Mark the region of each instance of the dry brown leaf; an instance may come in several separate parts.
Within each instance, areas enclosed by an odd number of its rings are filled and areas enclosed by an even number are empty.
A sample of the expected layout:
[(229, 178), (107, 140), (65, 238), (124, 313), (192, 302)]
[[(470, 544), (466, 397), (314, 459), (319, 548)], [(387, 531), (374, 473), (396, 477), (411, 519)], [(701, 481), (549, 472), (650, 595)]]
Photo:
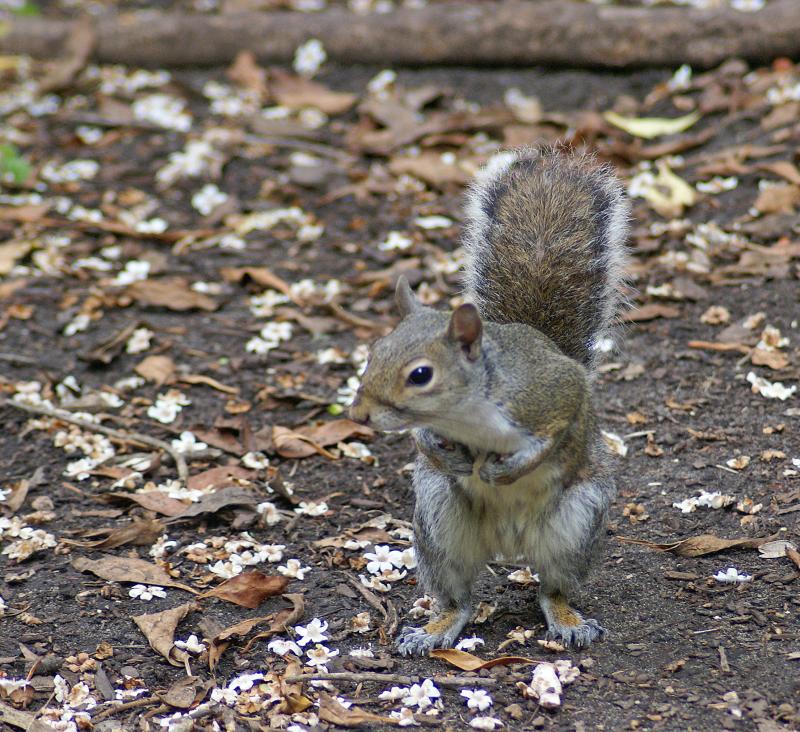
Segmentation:
[(270, 576), (258, 571), (248, 571), (228, 579), (218, 586), (204, 593), (200, 597), (213, 597), (252, 609), (256, 608), (268, 597), (280, 594), (284, 591), (290, 580), (284, 576)]
[(336, 92), (317, 82), (277, 69), (271, 70), (270, 87), (271, 94), (280, 105), (291, 109), (316, 108), (328, 115), (335, 116), (343, 113), (352, 108), (356, 101), (356, 95), (349, 93)]
[(32, 250), (32, 243), (29, 241), (11, 241), (0, 244), (0, 276), (4, 276), (10, 273), (20, 259), (24, 258)]
[(259, 66), (252, 51), (248, 50), (242, 50), (237, 55), (233, 63), (228, 69), (226, 74), (231, 81), (238, 86), (256, 93), (261, 100), (267, 97), (267, 75), (265, 70)]
[(777, 213), (793, 213), (798, 203), (800, 203), (800, 186), (789, 184), (780, 184), (766, 188), (760, 192), (753, 206), (762, 214)]
[(500, 666), (520, 664), (527, 665), (540, 663), (543, 661), (517, 656), (503, 656), (487, 660), (482, 659), (472, 654), (452, 648), (445, 649), (435, 649), (430, 652), (429, 656), (437, 659), (443, 660), (460, 669), (466, 671), (473, 671), (491, 668), (495, 666)]
[(794, 164), (787, 160), (776, 161), (763, 163), (756, 166), (759, 170), (764, 170), (775, 174), (783, 178), (794, 185), (800, 186), (800, 171)]
[(147, 491), (142, 493), (131, 493), (115, 492), (103, 495), (103, 500), (123, 501), (136, 503), (146, 509), (170, 517), (177, 516), (184, 512), (189, 504), (169, 496), (166, 492), (160, 491)]
[(773, 370), (780, 370), (789, 366), (789, 359), (785, 354), (775, 350), (770, 351), (757, 348), (752, 351), (751, 360), (752, 364), (757, 365), (766, 366)]
[(140, 325), (138, 321), (133, 321), (117, 332), (114, 336), (81, 355), (81, 359), (91, 363), (107, 365), (111, 363), (123, 350), (126, 343), (132, 334)]
[(364, 527), (359, 529), (346, 531), (343, 534), (314, 541), (313, 546), (321, 548), (327, 547), (340, 548), (350, 541), (368, 541), (373, 544), (390, 543), (396, 543), (397, 539), (384, 530), (373, 527)]
[(216, 310), (219, 306), (215, 300), (207, 295), (191, 289), (187, 280), (181, 277), (171, 277), (159, 279), (148, 279), (135, 282), (129, 286), (126, 291), (128, 295), (137, 301), (140, 305), (154, 307), (162, 307), (174, 311), (201, 310), (210, 312)]
[(189, 384), (194, 385), (200, 384), (208, 386), (213, 389), (228, 394), (235, 395), (239, 393), (239, 388), (228, 386), (211, 377), (200, 374), (186, 374), (179, 377), (178, 381)]
[(6, 497), (3, 503), (3, 507), (9, 509), (12, 514), (16, 513), (23, 504), (27, 496), (30, 485), (30, 481), (26, 479), (22, 479), (13, 483), (9, 486), (10, 492)]
[(175, 364), (173, 360), (167, 356), (161, 355), (152, 355), (145, 358), (138, 364), (134, 367), (134, 371), (140, 376), (148, 381), (153, 382), (156, 386), (160, 386), (164, 384), (172, 381), (175, 373)]
[[(301, 712), (312, 706), (313, 702), (302, 694), (302, 682), (287, 682), (281, 679), (280, 686), (280, 694), (282, 699), (275, 709), (276, 712), (284, 714), (293, 714)], [(289, 662), (284, 672), (284, 677), (301, 675), (302, 665), (297, 662)]]
[(262, 287), (274, 289), (291, 298), (291, 293), (289, 284), (266, 267), (225, 267), (220, 270), (221, 277), (226, 281), (245, 284), (249, 279)]
[(617, 537), (620, 542), (643, 546), (660, 551), (668, 552), (685, 557), (694, 557), (721, 552), (730, 549), (754, 549), (774, 539), (774, 537), (758, 538), (722, 539), (710, 534), (703, 534), (676, 542), (662, 544), (625, 537)]
[(225, 465), (213, 468), (191, 476), (187, 482), (187, 487), (191, 490), (199, 490), (203, 491), (216, 490), (227, 486), (236, 485), (240, 482), (254, 480), (259, 476), (257, 471), (234, 465)]
[(286, 632), (288, 626), (294, 625), (301, 619), (304, 612), (304, 599), (302, 594), (287, 594), (282, 597), (292, 603), (292, 608), (286, 608), (266, 616), (247, 619), (226, 628), (219, 632), (211, 641), (209, 645), (209, 666), (211, 670), (215, 668), (222, 654), (234, 638), (247, 636), (257, 625), (270, 623), (269, 629), (255, 636), (245, 647), (245, 651), (251, 646), (254, 641), (263, 638), (279, 633)]
[(197, 590), (175, 581), (160, 567), (145, 560), (135, 558), (106, 555), (97, 560), (93, 560), (85, 557), (77, 557), (72, 560), (72, 566), (80, 572), (90, 572), (105, 580), (125, 583), (154, 585), (166, 587), (173, 587), (187, 591), (194, 594), (199, 594)]
[(389, 164), (390, 171), (395, 175), (410, 175), (423, 181), (434, 187), (439, 188), (449, 185), (463, 186), (469, 181), (470, 175), (455, 162), (445, 162), (440, 154), (432, 152), (425, 152), (416, 157), (400, 157), (392, 159)]
[(283, 457), (292, 458), (306, 457), (318, 453), (330, 458), (335, 457), (323, 448), (350, 439), (368, 440), (374, 438), (374, 431), (349, 419), (339, 419), (301, 427), (293, 430), (276, 424), (272, 429), (272, 439), (275, 451)]
[(680, 311), (678, 308), (660, 303), (649, 303), (636, 308), (627, 312), (623, 316), (624, 322), (640, 322), (653, 320), (659, 318), (676, 318), (680, 316)]
[(174, 608), (158, 613), (133, 616), (132, 619), (146, 637), (150, 646), (167, 660), (172, 666), (184, 666), (189, 657), (186, 652), (174, 646), (174, 638), (177, 625), (191, 612), (197, 609), (196, 603), (190, 602)]
[(399, 719), (375, 714), (355, 706), (347, 708), (331, 695), (322, 692), (318, 695), (320, 699), (319, 716), (321, 720), (340, 727), (353, 728), (376, 724), (399, 725)]
[(177, 680), (167, 691), (162, 693), (156, 692), (156, 695), (165, 703), (173, 707), (180, 709), (189, 709), (195, 702), (198, 688), (204, 686), (201, 678), (194, 676), (187, 676)]
[(230, 506), (246, 506), (253, 507), (264, 499), (263, 495), (247, 488), (237, 487), (219, 489), (200, 498), (200, 500), (191, 504), (180, 514), (171, 518), (170, 522), (179, 520), (207, 513), (215, 513)]
[(84, 548), (109, 549), (130, 544), (136, 546), (150, 546), (165, 532), (165, 527), (160, 521), (152, 519), (137, 519), (125, 526), (92, 530), (81, 535), (88, 536), (106, 535), (102, 538), (94, 541), (75, 541), (62, 538), (63, 543)]

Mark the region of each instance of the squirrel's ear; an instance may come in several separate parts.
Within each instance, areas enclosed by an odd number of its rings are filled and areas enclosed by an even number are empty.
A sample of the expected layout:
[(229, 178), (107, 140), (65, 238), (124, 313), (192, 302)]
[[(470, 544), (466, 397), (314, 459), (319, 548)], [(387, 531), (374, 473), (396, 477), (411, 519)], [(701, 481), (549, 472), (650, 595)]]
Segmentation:
[(395, 294), (395, 301), (401, 316), (405, 317), (420, 305), (405, 276), (401, 275), (398, 279)]
[(452, 313), (447, 331), (450, 338), (460, 343), (462, 349), (469, 360), (475, 360), (480, 353), (482, 333), (483, 328), (481, 319), (477, 309), (474, 305), (467, 303), (460, 306)]

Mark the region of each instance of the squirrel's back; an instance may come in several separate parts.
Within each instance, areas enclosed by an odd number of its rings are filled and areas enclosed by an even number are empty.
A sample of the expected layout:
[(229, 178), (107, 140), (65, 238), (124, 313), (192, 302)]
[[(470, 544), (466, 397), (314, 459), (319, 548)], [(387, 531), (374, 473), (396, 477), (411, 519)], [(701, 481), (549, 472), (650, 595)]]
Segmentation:
[(524, 149), (496, 155), (476, 178), (468, 197), (467, 212), (465, 281), (467, 298), (475, 303), (484, 318), (492, 322), (529, 324), (552, 339), (564, 353), (590, 367), (594, 361), (595, 345), (615, 319), (622, 297), (620, 289), (624, 274), (629, 215), (629, 205), (622, 186), (608, 166), (597, 165), (591, 156), (549, 149), (539, 150)]

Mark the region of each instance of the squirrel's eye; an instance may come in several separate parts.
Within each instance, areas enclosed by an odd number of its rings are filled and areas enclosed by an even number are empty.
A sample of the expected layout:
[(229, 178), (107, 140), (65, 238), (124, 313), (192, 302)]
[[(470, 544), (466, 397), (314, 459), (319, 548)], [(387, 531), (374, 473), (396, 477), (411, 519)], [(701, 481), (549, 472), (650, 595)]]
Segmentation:
[(433, 369), (428, 366), (419, 366), (410, 372), (407, 382), (415, 386), (423, 386), (427, 384), (431, 381), (433, 374)]

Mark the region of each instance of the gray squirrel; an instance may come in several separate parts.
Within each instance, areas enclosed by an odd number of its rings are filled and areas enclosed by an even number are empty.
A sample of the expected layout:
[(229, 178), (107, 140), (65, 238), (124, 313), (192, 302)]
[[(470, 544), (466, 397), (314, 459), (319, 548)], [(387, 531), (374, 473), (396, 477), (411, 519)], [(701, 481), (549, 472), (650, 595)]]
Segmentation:
[(396, 300), (403, 319), (391, 333), (375, 342), (350, 413), (353, 419), (383, 431), (412, 430), (418, 451), (413, 481), (416, 497), (414, 527), (419, 581), (436, 599), (440, 614), (421, 628), (403, 627), (396, 642), (400, 655), (427, 654), (431, 648), (452, 646), (471, 617), (472, 586), (480, 569), (495, 558), (528, 563), (540, 574), (539, 600), (550, 639), (581, 649), (607, 632), (596, 620), (583, 618), (568, 602), (584, 581), (604, 530), (607, 508), (615, 492), (592, 403), (592, 384), (598, 343), (614, 322), (622, 297), (630, 208), (622, 186), (607, 166), (597, 165), (591, 156), (548, 148), (541, 150), (525, 149), (497, 154), (477, 176), (467, 196), (465, 242), (465, 302), (449, 314), (421, 305), (402, 276), (397, 283)]

